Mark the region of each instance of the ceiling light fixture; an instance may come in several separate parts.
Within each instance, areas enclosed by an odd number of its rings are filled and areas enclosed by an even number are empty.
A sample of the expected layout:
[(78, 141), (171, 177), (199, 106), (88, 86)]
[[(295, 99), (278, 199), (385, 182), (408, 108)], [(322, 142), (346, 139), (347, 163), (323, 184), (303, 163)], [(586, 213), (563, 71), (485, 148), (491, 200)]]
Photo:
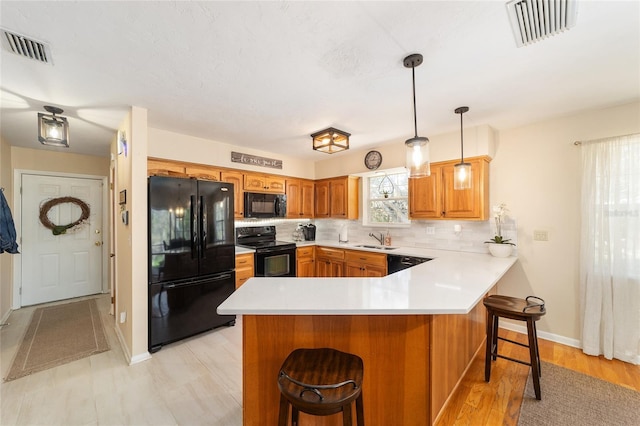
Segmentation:
[(454, 111), (456, 114), (460, 114), (461, 132), (461, 159), (460, 163), (454, 165), (454, 189), (458, 190), (471, 189), (471, 164), (464, 162), (463, 145), (463, 117), (462, 117), (465, 112), (469, 111), (469, 107), (464, 106), (455, 109)]
[(59, 108), (51, 106), (44, 106), (44, 109), (51, 114), (38, 113), (38, 140), (44, 145), (46, 145), (69, 148), (69, 124), (67, 118), (55, 115), (60, 114), (64, 111)]
[(331, 127), (324, 130), (311, 134), (313, 141), (313, 148), (314, 150), (330, 154), (350, 149), (349, 148), (349, 140), (350, 134), (340, 130)]
[(423, 56), (420, 54), (413, 54), (406, 57), (403, 62), (405, 67), (412, 69), (413, 85), (413, 99), (414, 121), (414, 137), (405, 141), (406, 153), (406, 167), (409, 171), (410, 178), (430, 176), (429, 150), (429, 139), (425, 137), (418, 137), (417, 132), (416, 97), (415, 92), (415, 67), (419, 66), (423, 61)]

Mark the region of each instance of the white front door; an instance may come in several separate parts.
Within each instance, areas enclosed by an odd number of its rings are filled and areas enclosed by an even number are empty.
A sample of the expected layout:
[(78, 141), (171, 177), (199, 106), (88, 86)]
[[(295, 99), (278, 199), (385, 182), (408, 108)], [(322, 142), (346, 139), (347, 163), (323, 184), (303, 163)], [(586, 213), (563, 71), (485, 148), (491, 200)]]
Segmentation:
[[(22, 282), (21, 305), (30, 305), (99, 293), (102, 289), (102, 260), (103, 240), (102, 219), (103, 181), (98, 179), (22, 174), (22, 200), (21, 217), (22, 241), (20, 249), (22, 256)], [(89, 206), (90, 210), (89, 218), (82, 224), (68, 230), (64, 234), (56, 235), (40, 222), (40, 206), (48, 200), (67, 196), (74, 197), (81, 200)], [(49, 221), (55, 225), (66, 225), (72, 223), (81, 217), (82, 209), (76, 204), (67, 202), (52, 207), (47, 214)]]

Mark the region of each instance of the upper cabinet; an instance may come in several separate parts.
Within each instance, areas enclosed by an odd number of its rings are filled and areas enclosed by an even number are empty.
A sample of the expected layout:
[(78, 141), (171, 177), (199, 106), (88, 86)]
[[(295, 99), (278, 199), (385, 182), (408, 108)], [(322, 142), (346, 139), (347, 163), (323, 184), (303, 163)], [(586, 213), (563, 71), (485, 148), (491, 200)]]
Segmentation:
[(325, 218), (358, 219), (358, 187), (359, 177), (346, 176), (344, 177), (320, 180), (315, 182), (315, 218)]
[(166, 176), (183, 177), (187, 177), (185, 170), (185, 165), (166, 160), (148, 158), (147, 162), (147, 172), (148, 176)]
[(185, 169), (186, 174), (191, 178), (215, 181), (220, 181), (221, 177), (221, 171), (215, 168), (203, 166), (186, 166)]
[(451, 161), (431, 164), (431, 176), (422, 178), (411, 178), (409, 184), (409, 197), (410, 219), (450, 219), (485, 220), (489, 218), (489, 157), (477, 157), (464, 160), (471, 164), (472, 174), (472, 187), (467, 190), (454, 190), (454, 166), (460, 161)]
[(285, 178), (281, 176), (275, 176), (255, 174), (248, 173), (244, 175), (244, 190), (249, 191), (274, 193), (285, 194)]
[(232, 171), (221, 171), (221, 180), (224, 182), (230, 183), (234, 185), (234, 217), (239, 219), (244, 217), (244, 203), (243, 190), (244, 174), (240, 172)]
[(315, 195), (314, 190), (314, 182), (310, 180), (300, 179), (287, 179), (286, 182), (287, 208), (287, 218), (314, 218), (314, 199)]

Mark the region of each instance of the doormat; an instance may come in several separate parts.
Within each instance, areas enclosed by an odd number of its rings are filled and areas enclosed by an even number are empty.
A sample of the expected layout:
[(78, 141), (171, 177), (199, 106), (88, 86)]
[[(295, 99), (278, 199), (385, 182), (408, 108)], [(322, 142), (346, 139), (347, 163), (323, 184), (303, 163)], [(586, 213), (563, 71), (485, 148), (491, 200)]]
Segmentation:
[(7, 375), (4, 381), (9, 381), (109, 350), (110, 348), (105, 335), (103, 324), (94, 299), (89, 299), (83, 301), (38, 308), (34, 311), (32, 318)]
[(522, 426), (571, 425), (632, 425), (636, 426), (640, 424), (640, 392), (617, 385), (580, 373), (548, 363), (542, 363), (541, 390), (541, 401), (536, 400), (530, 373), (524, 393), (518, 425)]

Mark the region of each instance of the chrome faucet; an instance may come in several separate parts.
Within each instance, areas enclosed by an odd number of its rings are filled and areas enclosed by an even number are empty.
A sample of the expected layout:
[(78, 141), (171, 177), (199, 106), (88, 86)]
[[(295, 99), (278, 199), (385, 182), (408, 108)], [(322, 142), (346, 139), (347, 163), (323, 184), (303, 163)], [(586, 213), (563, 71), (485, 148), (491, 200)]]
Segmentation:
[(373, 233), (369, 233), (369, 236), (375, 238), (382, 246), (384, 243), (384, 237), (382, 233), (380, 233), (380, 237), (378, 237)]

